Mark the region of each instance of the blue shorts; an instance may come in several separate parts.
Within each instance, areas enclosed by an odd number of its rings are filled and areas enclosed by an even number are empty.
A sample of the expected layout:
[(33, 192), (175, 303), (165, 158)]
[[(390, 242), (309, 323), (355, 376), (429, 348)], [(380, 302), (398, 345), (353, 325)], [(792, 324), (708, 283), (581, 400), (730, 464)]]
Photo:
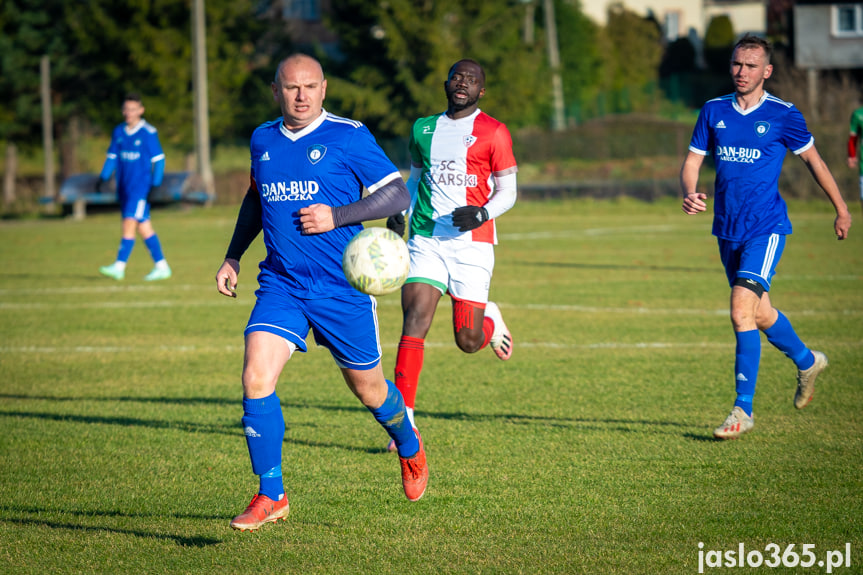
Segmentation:
[(770, 283), (782, 254), (786, 243), (786, 235), (773, 234), (766, 236), (761, 236), (742, 242), (718, 239), (721, 260), (724, 266), (729, 283), (732, 287), (737, 278), (745, 278), (755, 280), (764, 287), (765, 291), (769, 291)]
[(291, 293), (282, 277), (268, 269), (262, 269), (258, 276), (260, 287), (256, 292), (257, 300), (245, 329), (244, 335), (257, 331), (263, 331), (275, 334), (295, 344), (300, 351), (307, 351), (306, 341), (310, 327), (313, 331), (316, 343), (329, 349), (339, 367), (360, 370), (372, 369), (380, 362), (382, 355), (379, 336), (375, 298), (358, 292), (341, 294), (329, 298), (309, 299), (298, 298)]
[(122, 214), (122, 218), (133, 218), (139, 222), (143, 222), (150, 219), (150, 207), (147, 201), (147, 192), (143, 195), (137, 194), (120, 193), (119, 198)]

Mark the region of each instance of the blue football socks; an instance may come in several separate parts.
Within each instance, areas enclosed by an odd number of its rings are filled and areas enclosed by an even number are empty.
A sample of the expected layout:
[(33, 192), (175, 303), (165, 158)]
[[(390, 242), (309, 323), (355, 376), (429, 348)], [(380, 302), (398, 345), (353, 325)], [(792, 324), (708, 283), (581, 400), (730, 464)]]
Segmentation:
[(374, 417), (384, 428), (395, 443), (399, 456), (404, 457), (411, 457), (419, 451), (419, 442), (409, 420), (403, 397), (392, 381), (386, 380), (388, 387), (388, 393), (384, 402), (379, 408), (370, 410)]
[(775, 323), (769, 329), (763, 330), (769, 342), (782, 352), (794, 362), (798, 369), (803, 370), (809, 369), (814, 363), (814, 356), (812, 353), (798, 337), (787, 317), (778, 310), (778, 317)]
[(737, 395), (734, 405), (740, 407), (750, 416), (752, 415), (753, 399), (759, 370), (761, 347), (760, 333), (757, 329), (743, 332), (736, 332), (735, 374)]
[(281, 464), (260, 475), (259, 494), (264, 495), (275, 501), (279, 501), (284, 493), (284, 488)]
[(135, 243), (135, 239), (133, 237), (132, 239), (122, 238), (120, 244), (117, 257), (117, 262), (127, 263), (131, 254)]
[(153, 235), (146, 239), (144, 242), (148, 249), (154, 262), (159, 262), (165, 259), (162, 250), (160, 242), (157, 235), (153, 233)]
[(285, 424), (279, 398), (274, 393), (264, 398), (255, 399), (243, 398), (244, 415), (242, 420), (253, 472), (261, 477), (259, 493), (277, 501), (284, 493), (281, 469), (282, 446), (285, 429)]

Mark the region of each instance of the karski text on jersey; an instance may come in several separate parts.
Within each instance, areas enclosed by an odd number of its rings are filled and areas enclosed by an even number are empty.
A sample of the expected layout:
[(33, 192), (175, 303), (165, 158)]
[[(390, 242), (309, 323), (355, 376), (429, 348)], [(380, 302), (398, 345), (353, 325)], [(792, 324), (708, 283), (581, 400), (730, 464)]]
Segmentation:
[(443, 185), (477, 187), (477, 179), (476, 175), (464, 173), (457, 169), (458, 164), (454, 161), (442, 161), (425, 174), (426, 183), (430, 185)]

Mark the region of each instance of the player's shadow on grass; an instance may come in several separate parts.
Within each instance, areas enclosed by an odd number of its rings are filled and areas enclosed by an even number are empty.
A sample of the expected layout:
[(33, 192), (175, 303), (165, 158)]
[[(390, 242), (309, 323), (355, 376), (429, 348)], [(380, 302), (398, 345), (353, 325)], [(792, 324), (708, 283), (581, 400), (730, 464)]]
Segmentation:
[(225, 514), (213, 514), (207, 515), (196, 513), (173, 513), (168, 514), (151, 512), (129, 512), (114, 510), (91, 510), (52, 508), (44, 505), (34, 506), (12, 506), (8, 504), (0, 504), (0, 513), (14, 513), (37, 514), (53, 513), (86, 517), (112, 517), (136, 519), (163, 519), (218, 520), (224, 520)]
[[(236, 423), (224, 424), (206, 424), (175, 420), (146, 419), (142, 418), (117, 416), (102, 416), (71, 414), (61, 414), (46, 412), (8, 411), (0, 411), (0, 419), (5, 417), (18, 418), (27, 418), (42, 421), (53, 421), (61, 423), (112, 425), (123, 427), (138, 427), (150, 429), (172, 430), (186, 432), (208, 434), (216, 434), (243, 437), (243, 432), (240, 416), (237, 417)], [(317, 441), (286, 437), (283, 442), (298, 445), (319, 448), (329, 448), (360, 452), (369, 452), (374, 453), (386, 450), (376, 449), (371, 449), (365, 446), (354, 446), (343, 443)], [(364, 407), (358, 408), (336, 408), (340, 411), (359, 411), (368, 412)], [(283, 404), (283, 408), (302, 407), (319, 408), (316, 406), (291, 406)], [(300, 427), (304, 424), (290, 423), (293, 430)]]
[(604, 264), (569, 262), (517, 261), (511, 263), (514, 265), (557, 268), (578, 269), (622, 270), (633, 271), (655, 271), (678, 272), (709, 273), (714, 274), (721, 273), (721, 268), (715, 267), (706, 268), (702, 267), (676, 266), (648, 265)]
[(150, 539), (157, 539), (173, 541), (177, 545), (185, 547), (206, 547), (222, 543), (222, 540), (209, 537), (195, 536), (190, 537), (135, 530), (108, 527), (104, 525), (94, 526), (26, 518), (8, 518), (0, 517), (3, 522), (17, 524), (24, 527), (49, 528), (85, 532), (101, 533), (108, 532)]
[[(506, 413), (432, 412), (421, 411), (418, 416), (428, 419), (453, 420), (475, 422), (505, 422), (517, 425), (541, 425), (566, 429), (606, 431), (612, 430), (624, 433), (643, 433), (647, 430), (677, 435), (682, 428), (688, 431), (679, 434), (686, 438), (699, 441), (714, 441), (712, 435), (701, 436), (691, 431), (693, 425), (669, 420), (659, 420), (615, 418), (566, 417), (513, 413)], [(102, 416), (21, 411), (0, 411), (0, 417), (22, 417), (63, 422), (87, 423), (152, 428), (227, 435), (243, 435), (238, 415), (236, 423), (224, 424), (215, 424), (118, 416)], [(37, 400), (52, 402), (94, 401), (159, 403), (180, 405), (209, 404), (232, 406), (239, 404), (235, 399), (196, 397), (186, 398), (140, 397), (59, 397), (0, 394), (0, 399)], [(305, 409), (342, 412), (367, 413), (367, 408), (357, 405), (344, 405), (313, 403), (295, 403), (282, 401), (282, 409)], [(385, 452), (384, 448), (368, 448), (328, 442), (305, 440), (294, 437), (284, 439), (289, 443), (311, 447), (334, 448), (373, 453)]]
[(697, 434), (693, 433), (687, 433), (683, 434), (684, 438), (694, 441), (712, 443), (716, 443), (729, 442), (726, 440), (714, 437), (711, 433), (706, 433), (702, 435)]
[(234, 406), (240, 405), (240, 400), (235, 398), (201, 397), (170, 397), (148, 396), (57, 396), (14, 394), (0, 394), (0, 399), (45, 401), (50, 402), (134, 402), (185, 405), (204, 404)]
[(143, 427), (153, 429), (178, 430), (199, 433), (210, 433), (234, 435), (238, 433), (242, 435), (242, 430), (239, 424), (203, 424), (195, 422), (174, 421), (117, 416), (100, 416), (73, 414), (63, 414), (44, 412), (10, 411), (0, 411), (0, 417), (29, 418), (44, 421), (49, 420), (64, 423), (75, 423), (109, 425), (115, 425), (125, 427)]

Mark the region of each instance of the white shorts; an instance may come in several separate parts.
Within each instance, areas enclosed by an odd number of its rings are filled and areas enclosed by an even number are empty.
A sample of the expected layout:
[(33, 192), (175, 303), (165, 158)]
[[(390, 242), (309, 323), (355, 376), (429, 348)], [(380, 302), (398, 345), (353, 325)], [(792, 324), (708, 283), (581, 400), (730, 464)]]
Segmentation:
[(410, 257), (410, 270), (407, 283), (426, 283), (435, 287), (443, 294), (448, 293), (454, 298), (483, 304), (487, 303), (490, 283), (494, 266), (494, 246), (489, 243), (472, 241), (459, 238), (429, 237), (415, 235), (408, 242)]
[(860, 198), (862, 202), (863, 200), (863, 174), (861, 174), (860, 179)]

